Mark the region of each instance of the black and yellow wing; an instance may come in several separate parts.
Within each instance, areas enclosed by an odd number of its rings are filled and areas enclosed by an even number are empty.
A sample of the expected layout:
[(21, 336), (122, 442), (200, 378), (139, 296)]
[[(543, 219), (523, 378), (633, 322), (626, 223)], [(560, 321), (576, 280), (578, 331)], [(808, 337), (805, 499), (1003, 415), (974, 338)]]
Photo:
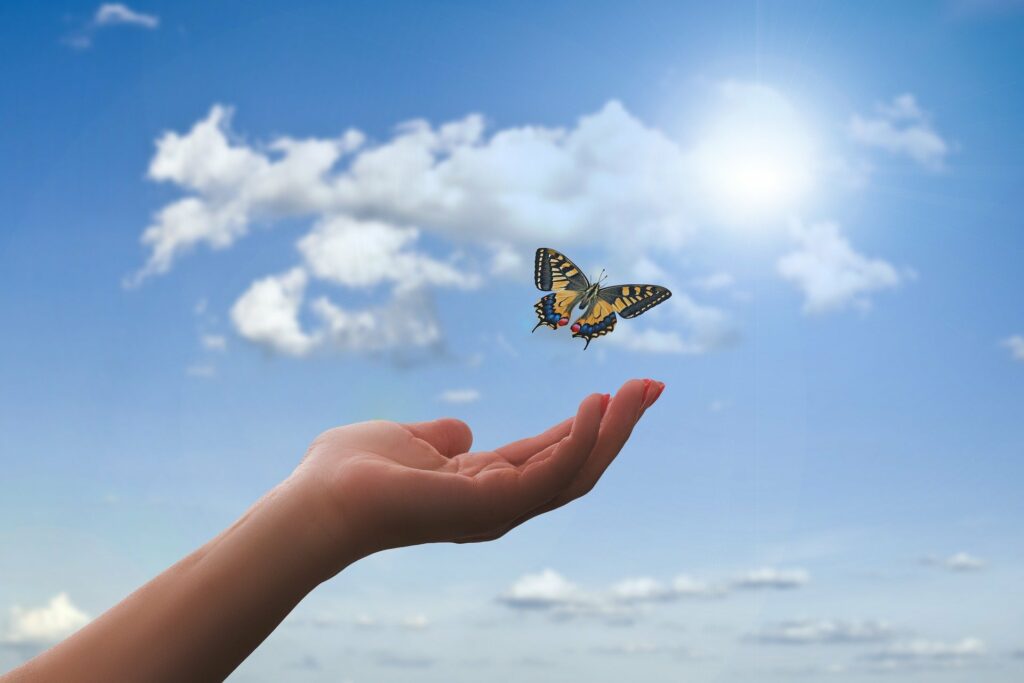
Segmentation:
[(586, 343), (584, 349), (588, 347), (591, 339), (611, 333), (617, 321), (617, 314), (625, 318), (633, 318), (666, 300), (672, 295), (667, 288), (655, 285), (644, 285), (630, 284), (602, 288), (598, 292), (597, 298), (584, 314), (572, 326), (573, 337), (585, 338)]
[(554, 249), (541, 248), (536, 251), (535, 268), (535, 284), (539, 290), (553, 292), (541, 298), (534, 306), (539, 320), (534, 330), (542, 325), (554, 329), (568, 324), (571, 311), (581, 295), (590, 287), (590, 282), (581, 270), (568, 258)]
[(591, 340), (597, 337), (609, 334), (614, 328), (617, 320), (615, 311), (612, 305), (598, 297), (583, 315), (574, 322), (571, 328), (573, 338), (584, 338), (586, 342), (584, 349), (588, 347)]
[(580, 268), (564, 255), (556, 250), (548, 248), (540, 248), (536, 251), (535, 266), (535, 284), (538, 289), (544, 291), (559, 291), (567, 289), (581, 292), (586, 290), (591, 284)]
[(664, 287), (656, 285), (635, 284), (604, 287), (598, 291), (598, 299), (609, 304), (616, 313), (627, 319), (636, 317), (671, 297), (671, 291)]
[(538, 322), (533, 331), (542, 325), (554, 329), (568, 324), (570, 314), (579, 296), (578, 292), (568, 289), (545, 295), (534, 305), (538, 318)]

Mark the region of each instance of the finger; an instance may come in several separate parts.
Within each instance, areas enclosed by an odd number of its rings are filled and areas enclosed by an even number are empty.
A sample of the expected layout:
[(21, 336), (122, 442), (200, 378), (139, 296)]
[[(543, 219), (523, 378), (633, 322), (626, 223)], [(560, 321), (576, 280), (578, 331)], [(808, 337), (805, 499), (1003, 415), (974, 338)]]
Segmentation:
[(569, 493), (574, 497), (578, 497), (591, 490), (622, 449), (643, 413), (657, 398), (664, 385), (652, 380), (630, 380), (623, 385), (612, 400), (601, 426), (598, 443), (590, 457), (581, 470)]
[(570, 434), (575, 418), (569, 418), (550, 428), (541, 434), (516, 441), (501, 447), (495, 450), (508, 462), (517, 466), (525, 463), (528, 459), (552, 445), (556, 444)]
[(481, 472), (471, 480), (476, 494), (472, 504), (477, 516), (472, 530), (467, 529), (472, 535), (485, 534), (504, 527), (511, 521), (557, 495), (559, 487), (567, 485), (585, 460), (597, 437), (604, 398), (597, 393), (584, 399), (573, 422), (570, 433), (560, 441), (533, 455), (521, 468), (507, 467)]
[(522, 467), (518, 482), (517, 514), (521, 514), (555, 497), (573, 481), (580, 469), (587, 461), (598, 439), (602, 418), (609, 396), (598, 394), (593, 394), (582, 401), (568, 436), (553, 447), (530, 458)]
[(443, 455), (449, 458), (469, 451), (473, 440), (472, 431), (466, 423), (460, 420), (452, 418), (443, 418), (434, 421), (408, 424), (401, 425), (412, 435), (425, 441)]
[(623, 385), (612, 399), (602, 420), (598, 439), (587, 461), (579, 470), (573, 480), (559, 495), (524, 514), (505, 527), (489, 535), (482, 535), (461, 539), (465, 541), (484, 540), (493, 537), (498, 537), (533, 517), (558, 508), (580, 497), (591, 490), (623, 447), (638, 419), (657, 399), (665, 388), (663, 383), (651, 381), (631, 380)]

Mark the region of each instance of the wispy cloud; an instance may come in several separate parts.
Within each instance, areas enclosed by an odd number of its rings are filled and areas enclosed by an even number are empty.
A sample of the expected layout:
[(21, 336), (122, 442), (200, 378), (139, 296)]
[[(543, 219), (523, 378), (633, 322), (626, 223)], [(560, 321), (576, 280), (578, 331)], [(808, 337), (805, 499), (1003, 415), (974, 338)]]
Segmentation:
[(1014, 335), (1006, 339), (1001, 343), (1009, 350), (1012, 357), (1015, 360), (1024, 362), (1024, 335)]
[(907, 156), (925, 168), (933, 171), (942, 169), (951, 146), (934, 128), (927, 113), (919, 105), (914, 95), (905, 92), (887, 103), (878, 105), (873, 116), (853, 115), (847, 127), (853, 139), (865, 145), (882, 149), (894, 154)]
[(791, 569), (783, 569), (772, 567), (762, 567), (737, 576), (731, 584), (735, 588), (745, 590), (759, 590), (768, 589), (785, 590), (799, 588), (810, 582), (810, 575), (806, 570), (797, 568)]
[(227, 340), (224, 335), (212, 334), (204, 334), (200, 336), (201, 345), (204, 349), (214, 351), (225, 351), (227, 348)]
[(981, 659), (986, 655), (986, 647), (983, 641), (977, 638), (969, 637), (953, 642), (948, 642), (919, 639), (897, 642), (879, 651), (865, 655), (862, 660), (879, 669), (889, 671), (895, 671), (924, 668), (942, 668), (961, 667)]
[(466, 404), (476, 402), (480, 400), (481, 394), (478, 390), (470, 388), (464, 388), (460, 389), (451, 389), (441, 392), (437, 398), (443, 402), (453, 404)]
[(806, 584), (811, 578), (804, 569), (783, 569), (764, 567), (743, 573), (729, 580), (709, 581), (682, 574), (669, 581), (663, 581), (650, 577), (631, 577), (615, 583), (605, 590), (586, 591), (554, 570), (546, 569), (538, 573), (525, 575), (499, 596), (498, 601), (516, 610), (543, 612), (557, 618), (592, 617), (615, 623), (630, 623), (640, 616), (643, 607), (694, 599), (722, 599), (737, 591), (797, 589)]
[(863, 621), (848, 621), (832, 619), (800, 619), (773, 623), (765, 626), (751, 636), (755, 640), (766, 643), (801, 645), (824, 643), (851, 643), (874, 642), (888, 640), (893, 637), (893, 629), (885, 622), (873, 620)]
[(804, 313), (821, 314), (841, 310), (850, 306), (865, 310), (871, 307), (870, 293), (897, 287), (908, 277), (891, 264), (881, 259), (866, 257), (854, 249), (835, 223), (823, 222), (808, 226), (796, 225), (791, 233), (798, 246), (797, 250), (782, 256), (777, 263), (777, 270), (781, 276), (797, 285), (804, 294)]
[(929, 565), (936, 566), (955, 572), (964, 572), (977, 571), (983, 569), (986, 565), (985, 561), (977, 557), (971, 555), (965, 552), (959, 552), (952, 555), (945, 557), (930, 556), (923, 559), (922, 562)]
[(158, 28), (160, 21), (159, 16), (139, 12), (122, 3), (106, 3), (99, 6), (91, 19), (76, 31), (65, 38), (65, 43), (72, 47), (79, 49), (90, 48), (98, 31), (105, 28), (119, 26), (125, 26), (151, 30)]

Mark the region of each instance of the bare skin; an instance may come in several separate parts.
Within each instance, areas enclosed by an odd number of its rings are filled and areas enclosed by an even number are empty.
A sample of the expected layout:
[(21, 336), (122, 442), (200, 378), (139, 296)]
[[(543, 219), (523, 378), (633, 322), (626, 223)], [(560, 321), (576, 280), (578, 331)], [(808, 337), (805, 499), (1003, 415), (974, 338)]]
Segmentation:
[(312, 589), (363, 557), (385, 549), (434, 542), (475, 542), (496, 539), (534, 516), (558, 508), (590, 491), (625, 443), (643, 412), (659, 398), (665, 384), (648, 380), (630, 380), (614, 396), (593, 394), (582, 401), (576, 415), (540, 434), (490, 451), (469, 452), (473, 438), (468, 426), (454, 418), (414, 424), (374, 421), (331, 429), (318, 437), (293, 473), (251, 507), (236, 523), (61, 643), (0, 678), (0, 683), (65, 681), (102, 682), (220, 681), (227, 677)]

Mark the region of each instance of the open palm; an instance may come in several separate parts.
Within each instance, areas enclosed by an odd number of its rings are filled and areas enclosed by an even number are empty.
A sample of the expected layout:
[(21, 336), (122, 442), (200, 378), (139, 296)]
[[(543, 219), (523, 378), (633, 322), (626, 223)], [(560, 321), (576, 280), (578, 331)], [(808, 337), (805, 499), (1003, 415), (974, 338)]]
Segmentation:
[(576, 415), (538, 435), (489, 451), (469, 452), (473, 436), (467, 424), (450, 418), (415, 425), (373, 420), (327, 431), (314, 442), (296, 473), (303, 480), (316, 482), (325, 502), (324, 524), (363, 555), (387, 548), (437, 541), (476, 541), (494, 539), (535, 515), (558, 507), (590, 491), (621, 449), (641, 415), (658, 397), (665, 385), (649, 380), (630, 380), (614, 396), (593, 394), (582, 401)]

